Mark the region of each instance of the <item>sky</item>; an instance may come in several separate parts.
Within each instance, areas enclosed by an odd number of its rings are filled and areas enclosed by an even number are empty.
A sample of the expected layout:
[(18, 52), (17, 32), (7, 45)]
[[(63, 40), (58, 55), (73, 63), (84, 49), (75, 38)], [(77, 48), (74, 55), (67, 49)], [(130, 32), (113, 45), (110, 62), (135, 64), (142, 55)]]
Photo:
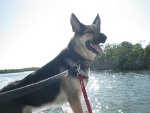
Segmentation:
[(62, 49), (66, 47), (69, 41), (73, 35), (72, 29), (70, 23), (70, 16), (73, 12), (81, 22), (86, 25), (90, 25), (94, 20), (97, 14), (99, 14), (101, 19), (101, 32), (107, 35), (108, 39), (107, 39), (106, 43), (120, 43), (124, 41), (128, 41), (134, 43), (139, 43), (141, 40), (144, 46), (150, 42), (150, 0), (0, 0), (0, 69), (11, 69), (31, 67), (40, 67), (44, 65), (54, 58)]

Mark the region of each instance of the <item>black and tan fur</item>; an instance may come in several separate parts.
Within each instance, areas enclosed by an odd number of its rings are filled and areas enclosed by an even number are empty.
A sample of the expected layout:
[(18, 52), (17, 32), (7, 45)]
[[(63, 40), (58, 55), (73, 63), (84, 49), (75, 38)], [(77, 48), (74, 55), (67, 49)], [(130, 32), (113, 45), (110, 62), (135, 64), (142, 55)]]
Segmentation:
[[(81, 63), (81, 72), (83, 72), (84, 76), (84, 81), (85, 85), (87, 84), (88, 80), (89, 66), (89, 62), (93, 61), (97, 54), (101, 54), (101, 49), (99, 46), (100, 43), (104, 43), (106, 40), (106, 36), (102, 33), (100, 31), (100, 26), (101, 22), (98, 14), (92, 25), (87, 25), (87, 26), (81, 23), (74, 14), (72, 14), (70, 19), (73, 31), (75, 33), (73, 37), (70, 41), (67, 48), (60, 52), (60, 54), (54, 58), (54, 59), (38, 70), (33, 73), (29, 74), (28, 76), (21, 80), (11, 83), (0, 90), (0, 93), (31, 84), (55, 75), (61, 72), (71, 68), (79, 62)], [(0, 105), (0, 113), (32, 113), (32, 108), (37, 108), (46, 105), (61, 104), (68, 101), (74, 113), (83, 113), (82, 107), (81, 104), (81, 87), (75, 72), (71, 73), (73, 74), (67, 76), (60, 80), (44, 88), (26, 95), (24, 96), (19, 97), (13, 100), (5, 102), (1, 104)]]

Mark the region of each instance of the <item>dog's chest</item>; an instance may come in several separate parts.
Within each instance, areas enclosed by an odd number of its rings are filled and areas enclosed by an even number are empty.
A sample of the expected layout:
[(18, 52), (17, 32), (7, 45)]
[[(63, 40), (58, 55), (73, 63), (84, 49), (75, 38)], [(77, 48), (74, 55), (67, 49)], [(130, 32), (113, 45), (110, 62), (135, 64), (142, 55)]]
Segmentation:
[[(81, 96), (82, 92), (80, 84), (78, 77), (75, 77), (71, 75), (69, 75), (62, 80), (62, 85), (61, 86), (64, 91), (65, 91), (67, 98), (70, 97), (68, 98), (77, 97)], [(84, 84), (86, 87), (88, 80), (88, 79), (84, 79)]]

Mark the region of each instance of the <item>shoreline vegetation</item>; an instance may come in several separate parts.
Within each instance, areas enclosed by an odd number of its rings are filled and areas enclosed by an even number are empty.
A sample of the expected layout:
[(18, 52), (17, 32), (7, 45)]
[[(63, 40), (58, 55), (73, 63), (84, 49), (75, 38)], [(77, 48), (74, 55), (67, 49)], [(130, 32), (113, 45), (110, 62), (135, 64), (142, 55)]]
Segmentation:
[(8, 69), (0, 70), (0, 74), (13, 73), (21, 72), (30, 71), (35, 71), (39, 69), (38, 67), (31, 67), (29, 68), (14, 69)]
[(143, 48), (141, 43), (132, 44), (132, 43), (124, 41), (124, 42), (117, 44), (109, 44), (105, 45), (104, 53), (96, 58), (92, 63), (91, 65), (92, 69), (99, 70), (112, 70), (116, 69), (123, 70), (135, 70), (150, 69), (150, 43), (144, 48)]
[[(143, 48), (141, 43), (137, 43), (133, 45), (132, 43), (124, 41), (124, 42), (117, 44), (106, 44), (104, 49), (104, 53), (96, 58), (91, 64), (91, 70), (137, 70), (150, 69), (150, 43), (144, 48)], [(31, 68), (13, 69), (8, 69), (0, 70), (0, 74), (8, 73), (12, 73), (28, 71), (35, 71), (39, 69), (39, 67), (31, 67)]]

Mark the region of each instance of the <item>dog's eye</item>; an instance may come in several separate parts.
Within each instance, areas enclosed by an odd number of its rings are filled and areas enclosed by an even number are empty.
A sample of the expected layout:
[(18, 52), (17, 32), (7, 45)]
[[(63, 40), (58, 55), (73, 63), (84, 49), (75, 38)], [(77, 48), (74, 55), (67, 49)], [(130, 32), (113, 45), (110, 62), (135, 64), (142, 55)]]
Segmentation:
[(94, 32), (90, 29), (85, 32), (90, 34)]

